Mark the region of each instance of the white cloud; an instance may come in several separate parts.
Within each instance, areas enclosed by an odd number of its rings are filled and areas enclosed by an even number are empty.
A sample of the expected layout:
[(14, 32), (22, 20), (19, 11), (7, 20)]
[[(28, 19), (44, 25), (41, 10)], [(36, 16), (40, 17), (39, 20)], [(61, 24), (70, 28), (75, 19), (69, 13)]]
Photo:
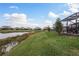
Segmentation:
[(16, 6), (11, 6), (8, 8), (12, 8), (15, 9), (13, 8), (18, 9), (18, 7)]
[(65, 18), (71, 15), (73, 13), (69, 11), (62, 11), (64, 12), (59, 14), (59, 15), (61, 19)]
[(10, 15), (6, 13), (2, 15), (4, 16), (2, 17), (5, 17), (7, 20), (10, 16)]
[(48, 14), (48, 17), (53, 18), (59, 17), (60, 16), (50, 11)]
[(46, 20), (44, 24), (45, 26), (49, 26), (52, 27), (53, 23), (52, 25), (52, 20)]
[(39, 27), (43, 27), (41, 26), (42, 22), (41, 24), (37, 23), (37, 21), (33, 18), (28, 18), (26, 27), (31, 27), (32, 28)]
[(69, 16), (71, 13), (67, 11), (64, 11), (63, 14), (65, 16)]
[(48, 20), (50, 19), (46, 20), (40, 24), (37, 24), (37, 27), (39, 27), (43, 29), (44, 27), (48, 27), (48, 26), (52, 28), (53, 24), (52, 25), (52, 20)]
[(68, 4), (69, 10), (70, 12), (74, 13), (79, 11), (79, 4), (77, 3), (70, 3), (72, 4)]
[(35, 23), (27, 22), (26, 27), (32, 27), (30, 28), (40, 27), (39, 24)]
[(11, 16), (10, 15), (6, 13), (7, 14), (2, 15), (5, 17)]
[(56, 20), (60, 15), (59, 14), (55, 14), (55, 13), (50, 11), (48, 14), (48, 19), (47, 21), (46, 19), (44, 24), (47, 26), (48, 26), (52, 27)]
[(29, 18), (27, 22), (26, 28), (27, 27), (29, 27), (33, 28), (38, 27), (43, 28), (48, 26), (52, 27), (53, 23), (52, 25), (52, 20), (49, 19), (44, 21), (40, 23), (34, 22), (35, 19)]
[(20, 26), (18, 27), (22, 26), (25, 26), (27, 22), (27, 15), (25, 14), (13, 13), (11, 14), (4, 14), (4, 17), (8, 24), (12, 26)]
[(35, 22), (35, 19), (31, 18), (27, 18), (27, 15), (25, 14), (20, 13), (22, 14), (19, 13), (14, 13), (10, 14), (6, 13), (3, 15), (5, 22), (8, 22), (3, 25), (7, 25), (13, 27), (29, 27), (33, 28), (37, 27), (41, 27), (41, 24), (39, 24)]

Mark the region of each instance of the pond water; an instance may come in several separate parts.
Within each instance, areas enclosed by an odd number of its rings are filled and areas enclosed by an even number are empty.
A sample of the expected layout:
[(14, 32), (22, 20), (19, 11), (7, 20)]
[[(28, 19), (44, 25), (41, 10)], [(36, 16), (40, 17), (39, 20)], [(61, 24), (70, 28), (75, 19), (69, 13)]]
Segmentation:
[(20, 35), (27, 33), (29, 32), (14, 32), (12, 33), (0, 33), (0, 39), (2, 39), (10, 37), (14, 37)]

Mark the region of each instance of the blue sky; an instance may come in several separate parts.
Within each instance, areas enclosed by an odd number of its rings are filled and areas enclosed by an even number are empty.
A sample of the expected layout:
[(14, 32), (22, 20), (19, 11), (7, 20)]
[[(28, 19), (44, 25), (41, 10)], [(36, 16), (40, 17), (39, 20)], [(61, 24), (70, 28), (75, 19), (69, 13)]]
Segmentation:
[(45, 27), (45, 25), (47, 26), (51, 26), (50, 27), (55, 23), (56, 19), (56, 18), (60, 17), (62, 19), (75, 12), (78, 12), (79, 7), (78, 9), (78, 4), (72, 4), (58, 3), (0, 3), (0, 26), (6, 25), (13, 26), (18, 27), (16, 26), (20, 27), (24, 26), (25, 27), (33, 27), (37, 26), (41, 27)]

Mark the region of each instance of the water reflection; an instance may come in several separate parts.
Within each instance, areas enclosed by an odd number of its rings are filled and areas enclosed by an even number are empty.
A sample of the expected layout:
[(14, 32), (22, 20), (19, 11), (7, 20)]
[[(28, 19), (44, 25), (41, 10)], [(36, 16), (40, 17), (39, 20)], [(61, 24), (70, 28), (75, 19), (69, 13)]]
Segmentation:
[(10, 37), (14, 37), (20, 35), (27, 33), (29, 32), (14, 32), (12, 33), (0, 33), (0, 39), (2, 39)]

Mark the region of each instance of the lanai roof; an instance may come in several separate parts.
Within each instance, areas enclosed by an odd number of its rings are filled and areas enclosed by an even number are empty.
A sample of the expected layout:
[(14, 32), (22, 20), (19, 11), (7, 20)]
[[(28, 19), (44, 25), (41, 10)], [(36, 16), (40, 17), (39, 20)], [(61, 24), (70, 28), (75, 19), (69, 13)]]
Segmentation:
[(63, 19), (62, 21), (67, 21), (74, 20), (79, 18), (79, 12), (77, 12)]

